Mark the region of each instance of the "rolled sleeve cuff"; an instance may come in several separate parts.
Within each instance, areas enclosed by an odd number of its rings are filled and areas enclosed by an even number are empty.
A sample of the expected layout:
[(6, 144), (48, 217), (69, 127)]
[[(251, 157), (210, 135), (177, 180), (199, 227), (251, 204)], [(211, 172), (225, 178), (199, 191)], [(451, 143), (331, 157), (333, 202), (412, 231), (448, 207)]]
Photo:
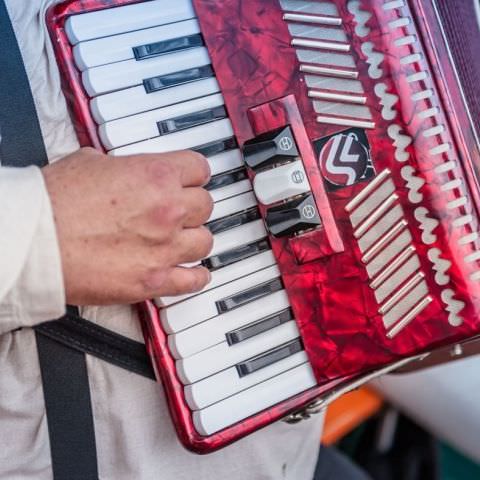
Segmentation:
[(0, 196), (3, 206), (0, 206), (0, 247), (3, 257), (0, 261), (3, 272), (0, 278), (0, 334), (22, 327), (26, 327), (62, 316), (65, 311), (65, 294), (60, 253), (52, 209), (41, 171), (36, 167), (14, 169), (2, 167), (0, 171)]

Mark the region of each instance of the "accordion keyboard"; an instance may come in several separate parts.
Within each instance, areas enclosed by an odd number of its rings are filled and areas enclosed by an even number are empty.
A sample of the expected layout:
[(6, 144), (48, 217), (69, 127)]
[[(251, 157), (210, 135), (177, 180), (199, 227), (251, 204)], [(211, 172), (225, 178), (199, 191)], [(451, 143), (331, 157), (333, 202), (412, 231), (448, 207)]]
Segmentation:
[(184, 387), (185, 398), (193, 413), (194, 423), (200, 434), (209, 435), (316, 385), (269, 242), (246, 171), (202, 37), (191, 2), (187, 0), (158, 0), (70, 17), (65, 27), (73, 49), (76, 65), (81, 72), (83, 85), (91, 98), (90, 106), (103, 146), (113, 155), (165, 152), (182, 149), (192, 149), (205, 154), (211, 167), (212, 178), (208, 186), (215, 203), (208, 225), (214, 236), (214, 245), (209, 258), (202, 261), (212, 272), (212, 282), (200, 294), (158, 299), (163, 327), (168, 334), (168, 343), (176, 364), (177, 374)]

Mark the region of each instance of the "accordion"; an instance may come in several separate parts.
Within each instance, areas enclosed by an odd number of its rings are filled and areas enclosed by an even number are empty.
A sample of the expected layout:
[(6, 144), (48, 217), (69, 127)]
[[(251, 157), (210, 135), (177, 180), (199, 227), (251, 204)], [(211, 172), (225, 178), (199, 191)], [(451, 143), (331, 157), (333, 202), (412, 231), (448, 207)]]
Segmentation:
[(446, 33), (436, 0), (68, 0), (50, 9), (47, 20), (79, 140), (117, 156), (191, 149), (206, 155), (213, 175), (207, 187), (215, 202), (208, 226), (215, 238), (210, 256), (201, 262), (212, 271), (212, 282), (200, 293), (150, 301), (141, 307), (147, 347), (163, 385), (180, 439), (189, 449), (203, 453), (220, 448), (270, 423), (307, 408), (307, 415), (340, 394), (370, 379), (445, 346), (460, 344), (480, 334), (480, 296), (479, 175), (480, 161), (475, 121), (471, 116)]

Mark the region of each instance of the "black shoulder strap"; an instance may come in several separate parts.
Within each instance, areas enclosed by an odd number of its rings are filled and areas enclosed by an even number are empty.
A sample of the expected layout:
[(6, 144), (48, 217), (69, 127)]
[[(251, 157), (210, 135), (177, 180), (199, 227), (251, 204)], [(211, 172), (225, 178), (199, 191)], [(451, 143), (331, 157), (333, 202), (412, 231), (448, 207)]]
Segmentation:
[(66, 315), (60, 319), (44, 323), (35, 327), (37, 333), (79, 352), (87, 353), (120, 367), (154, 380), (155, 375), (144, 344), (125, 337), (80, 317), (76, 308), (70, 306)]
[(98, 475), (96, 443), (86, 361), (84, 354), (37, 332), (36, 336), (45, 403), (49, 436), (53, 476), (54, 480), (98, 480)]
[(43, 166), (47, 164), (47, 157), (35, 108), (33, 99), (22, 59), (4, 2), (0, 0), (0, 58), (1, 71), (0, 79), (0, 161), (2, 165), (19, 167), (33, 165)]
[[(36, 338), (46, 407), (54, 480), (96, 480), (98, 475), (96, 445), (85, 352), (152, 379), (154, 374), (144, 345), (110, 331), (79, 317), (77, 308), (69, 307), (68, 312), (63, 318), (45, 323), (36, 327)], [(22, 58), (4, 1), (0, 0), (0, 64), (2, 68), (0, 75), (0, 161), (2, 165), (20, 167), (31, 165), (45, 166), (48, 162), (32, 95)]]

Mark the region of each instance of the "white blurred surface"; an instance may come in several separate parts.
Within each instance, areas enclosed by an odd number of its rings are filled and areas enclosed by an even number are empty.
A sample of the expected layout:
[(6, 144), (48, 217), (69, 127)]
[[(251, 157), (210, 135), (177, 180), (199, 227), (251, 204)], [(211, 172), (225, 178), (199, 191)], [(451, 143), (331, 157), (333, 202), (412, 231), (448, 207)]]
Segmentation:
[(439, 366), (416, 373), (384, 376), (373, 382), (373, 386), (402, 411), (426, 429), (452, 445), (465, 454), (480, 462), (480, 355), (462, 360), (455, 361), (447, 365)]

